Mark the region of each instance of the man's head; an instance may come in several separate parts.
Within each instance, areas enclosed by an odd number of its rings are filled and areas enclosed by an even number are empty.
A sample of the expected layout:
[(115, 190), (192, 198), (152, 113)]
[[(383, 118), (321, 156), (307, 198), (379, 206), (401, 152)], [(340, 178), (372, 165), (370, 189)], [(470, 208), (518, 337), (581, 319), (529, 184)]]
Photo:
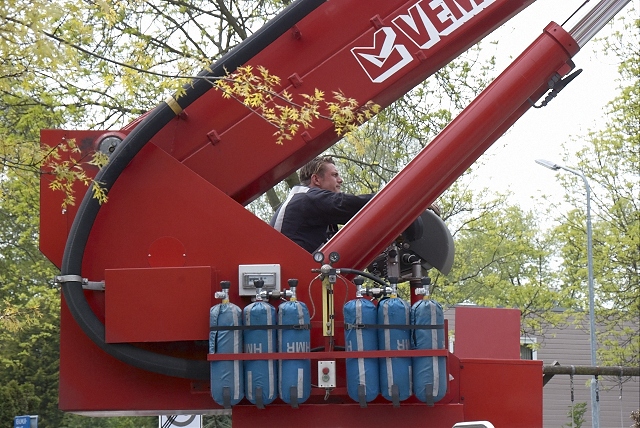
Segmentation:
[(301, 183), (307, 186), (320, 188), (334, 192), (339, 193), (343, 181), (339, 174), (339, 173), (332, 158), (328, 156), (320, 156), (322, 157), (317, 157), (302, 167), (299, 172)]

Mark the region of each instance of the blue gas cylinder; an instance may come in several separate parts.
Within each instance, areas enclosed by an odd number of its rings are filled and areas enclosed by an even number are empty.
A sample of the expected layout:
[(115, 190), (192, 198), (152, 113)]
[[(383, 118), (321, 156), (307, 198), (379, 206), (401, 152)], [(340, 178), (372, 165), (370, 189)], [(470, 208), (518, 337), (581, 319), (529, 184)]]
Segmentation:
[[(411, 308), (411, 324), (417, 326), (438, 326), (434, 328), (417, 328), (412, 330), (411, 339), (413, 349), (445, 349), (444, 324), (444, 317), (443, 310), (440, 304), (432, 300), (426, 298), (415, 303)], [(420, 401), (432, 404), (442, 399), (446, 393), (448, 383), (446, 365), (446, 357), (442, 356), (413, 357), (413, 383), (414, 393)]]
[[(377, 321), (377, 308), (370, 300), (360, 297), (347, 302), (343, 308), (345, 328), (345, 351), (363, 351), (378, 350), (378, 331), (374, 328), (366, 328), (367, 325), (375, 325)], [(377, 358), (346, 358), (347, 393), (352, 399), (359, 402), (369, 402), (373, 400), (380, 394), (379, 371), (379, 363)]]
[[(231, 330), (219, 329), (225, 327), (237, 327), (242, 325), (242, 312), (239, 307), (225, 299), (222, 303), (213, 306), (210, 311), (210, 319), (209, 354), (240, 354), (243, 349), (243, 339), (241, 330), (237, 329)], [(211, 393), (215, 402), (222, 406), (227, 407), (237, 404), (244, 396), (244, 383), (243, 362), (239, 360), (210, 361), (210, 373)]]
[[(411, 383), (412, 377), (411, 357), (390, 357), (380, 359), (380, 387), (382, 396), (391, 401), (402, 401), (410, 397), (412, 393), (412, 387)], [(392, 295), (392, 297), (381, 300), (378, 306), (377, 316), (378, 324), (408, 326), (410, 321), (410, 305), (402, 299)], [(379, 328), (378, 333), (378, 346), (380, 350), (410, 350), (410, 328), (391, 328)]]
[[(278, 330), (278, 351), (284, 353), (310, 352), (310, 313), (305, 303), (292, 299), (280, 304), (278, 308), (278, 324), (282, 326), (294, 326), (294, 328), (284, 328)], [(293, 360), (279, 360), (279, 396), (285, 403), (294, 404), (302, 403), (309, 398), (311, 390), (311, 366), (310, 359), (297, 359)]]
[[(252, 404), (256, 404), (261, 407), (272, 402), (277, 396), (277, 365), (275, 360), (248, 360), (244, 362), (245, 396)], [(244, 352), (249, 353), (276, 353), (277, 341), (275, 329), (268, 329), (258, 328), (256, 329), (245, 329), (243, 334), (244, 344)], [(243, 317), (245, 328), (249, 326), (276, 326), (276, 312), (272, 304), (259, 300), (246, 306), (243, 311)]]

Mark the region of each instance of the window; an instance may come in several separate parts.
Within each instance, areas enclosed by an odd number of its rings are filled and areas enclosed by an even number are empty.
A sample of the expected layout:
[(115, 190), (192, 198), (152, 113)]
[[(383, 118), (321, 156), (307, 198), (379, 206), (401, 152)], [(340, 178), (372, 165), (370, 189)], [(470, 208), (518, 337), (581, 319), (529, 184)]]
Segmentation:
[(537, 342), (537, 338), (525, 337), (520, 337), (520, 360), (537, 360), (537, 351), (535, 345)]

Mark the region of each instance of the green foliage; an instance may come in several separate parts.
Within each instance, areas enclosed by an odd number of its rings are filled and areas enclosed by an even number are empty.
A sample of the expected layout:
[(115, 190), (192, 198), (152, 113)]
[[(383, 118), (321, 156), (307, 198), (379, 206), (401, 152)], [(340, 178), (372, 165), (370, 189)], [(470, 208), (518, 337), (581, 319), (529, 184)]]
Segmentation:
[(633, 411), (630, 416), (633, 422), (632, 428), (640, 428), (640, 411)]
[(220, 415), (206, 416), (206, 414), (203, 418), (203, 428), (232, 428), (232, 417), (227, 415)]
[(35, 393), (35, 388), (33, 384), (27, 383), (20, 384), (15, 380), (11, 380), (7, 383), (0, 386), (0, 421), (2, 421), (4, 426), (12, 426), (14, 417), (27, 414), (34, 414), (37, 410), (39, 403), (39, 399)]
[[(572, 157), (567, 156), (566, 162), (584, 173), (592, 190), (591, 201), (596, 309), (596, 322), (601, 328), (598, 334), (598, 361), (605, 365), (638, 366), (640, 351), (640, 181), (637, 176), (640, 169), (640, 70), (640, 53), (637, 48), (640, 43), (640, 19), (628, 24), (626, 33), (621, 33), (607, 42), (608, 52), (616, 54), (620, 61), (620, 95), (610, 102), (606, 114), (606, 126), (598, 131), (592, 131), (585, 137), (585, 147)], [(564, 288), (581, 301), (581, 307), (586, 313), (588, 302), (585, 191), (583, 181), (571, 174), (561, 174), (560, 178), (566, 189), (566, 199), (574, 208), (561, 218), (555, 233), (561, 242), (560, 254), (563, 261), (560, 272)]]
[(38, 141), (40, 129), (59, 125), (71, 114), (53, 107), (54, 97), (41, 73), (62, 59), (60, 51), (54, 48), (37, 33), (58, 15), (56, 6), (42, 2), (31, 3), (14, 1), (0, 3), (0, 17), (2, 24), (0, 31), (0, 109), (3, 113), (0, 118), (0, 166), (2, 170), (0, 181), (0, 363), (2, 367), (0, 371), (0, 425), (9, 427), (16, 415), (27, 414), (42, 414), (41, 426), (56, 427), (61, 413), (57, 409), (58, 323), (59, 300), (58, 291), (50, 284), (57, 270), (40, 254), (37, 243), (38, 219), (38, 175), (42, 156)]
[(309, 128), (316, 119), (324, 119), (332, 121), (338, 136), (354, 131), (358, 125), (369, 119), (379, 111), (379, 106), (372, 103), (360, 106), (356, 100), (345, 96), (342, 92), (333, 91), (333, 101), (326, 101), (324, 92), (316, 88), (313, 94), (300, 93), (301, 100), (297, 100), (286, 90), (277, 93), (277, 88), (280, 83), (280, 77), (271, 74), (266, 68), (259, 66), (255, 69), (251, 66), (244, 66), (238, 68), (234, 73), (213, 82), (215, 88), (222, 92), (224, 98), (234, 98), (256, 113), (275, 128), (276, 144), (283, 144), (285, 140), (292, 140), (301, 128)]
[[(545, 325), (561, 323), (568, 314), (553, 311), (556, 307), (569, 305), (569, 299), (555, 283), (551, 266), (553, 250), (552, 241), (546, 236), (531, 213), (526, 213), (516, 206), (507, 206), (502, 198), (487, 201), (468, 199), (465, 221), (453, 229), (456, 246), (456, 256), (451, 273), (447, 277), (436, 276), (434, 297), (446, 305), (461, 303), (471, 303), (489, 307), (506, 307), (520, 309), (524, 334), (542, 334)], [(451, 203), (443, 204), (445, 214), (450, 209)]]
[(158, 416), (136, 417), (93, 417), (83, 416), (67, 413), (63, 418), (59, 425), (59, 428), (158, 428)]
[(3, 371), (0, 374), (0, 383), (15, 381), (19, 383), (21, 389), (28, 388), (27, 391), (32, 391), (33, 398), (29, 406), (20, 408), (18, 413), (0, 413), (0, 420), (4, 424), (13, 419), (14, 416), (21, 414), (40, 414), (39, 426), (46, 427), (56, 427), (62, 416), (61, 412), (57, 410), (57, 399), (59, 355), (58, 346), (59, 324), (55, 307), (58, 301), (57, 293), (54, 289), (45, 294), (43, 289), (42, 300), (46, 298), (48, 302), (40, 301), (42, 316), (33, 324), (22, 329), (16, 333), (0, 330)]
[(0, 425), (6, 426), (19, 414), (40, 414), (39, 427), (56, 427), (61, 415), (57, 408), (59, 321), (59, 292), (51, 283), (57, 271), (39, 252), (37, 244), (38, 210), (38, 197), (37, 176), (33, 174), (17, 174), (12, 170), (7, 173), (2, 185), (5, 197), (0, 200), (0, 314), (11, 314), (11, 318), (3, 318), (0, 323), (0, 364), (3, 368), (0, 372), (0, 385), (11, 385), (17, 381), (17, 386), (6, 387), (5, 394), (12, 390), (13, 407), (0, 410)]
[(562, 426), (564, 427), (573, 428), (581, 428), (586, 420), (584, 416), (587, 410), (587, 402), (578, 402), (568, 407), (570, 411), (567, 412), (567, 416), (570, 420), (570, 422)]
[(65, 0), (56, 2), (11, 0), (0, 4), (0, 18), (3, 24), (0, 45), (3, 61), (0, 76), (15, 78), (19, 85), (0, 83), (18, 102), (23, 92), (38, 94), (34, 107), (66, 115), (67, 125), (77, 128), (109, 128), (117, 125), (122, 126), (160, 102), (164, 97), (176, 91), (194, 75), (237, 44), (283, 7), (280, 2), (266, 1), (252, 3), (241, 0), (218, 2), (191, 0), (179, 3), (167, 2), (161, 4), (134, 0), (79, 3)]

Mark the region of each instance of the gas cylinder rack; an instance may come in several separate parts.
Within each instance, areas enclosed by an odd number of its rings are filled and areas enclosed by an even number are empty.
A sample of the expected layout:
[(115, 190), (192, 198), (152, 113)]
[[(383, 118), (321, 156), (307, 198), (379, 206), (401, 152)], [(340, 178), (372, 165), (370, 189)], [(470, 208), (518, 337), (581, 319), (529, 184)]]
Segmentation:
[[(260, 409), (277, 399), (296, 408), (312, 397), (343, 400), (347, 397), (365, 407), (374, 400), (391, 402), (395, 406), (408, 399), (432, 406), (446, 396), (450, 371), (448, 367), (452, 354), (448, 353), (447, 326), (441, 305), (429, 298), (429, 277), (411, 278), (414, 285), (418, 280), (423, 287), (413, 287), (415, 299), (412, 306), (398, 296), (398, 277), (389, 277), (388, 282), (368, 272), (347, 268), (335, 268), (331, 265), (339, 259), (338, 253), (330, 255), (329, 262), (314, 270), (322, 286), (323, 334), (326, 346), (311, 349), (311, 318), (307, 305), (297, 299), (298, 279), (288, 279), (289, 290), (265, 290), (262, 278), (254, 280), (255, 295), (243, 311), (229, 301), (230, 281), (221, 281), (222, 291), (215, 294), (223, 302), (211, 308), (210, 341), (211, 393), (215, 401), (226, 408), (237, 405), (243, 397)], [(356, 288), (355, 297), (344, 304), (342, 321), (336, 321), (332, 289), (339, 277), (346, 281), (342, 275), (350, 275)], [(344, 330), (344, 346), (336, 346), (335, 330)], [(312, 386), (311, 361), (317, 362), (317, 378)], [(344, 373), (345, 386), (337, 381), (337, 372)], [(323, 264), (324, 255), (315, 253), (313, 259)], [(268, 299), (280, 299), (277, 309), (269, 303)], [(372, 286), (364, 286), (364, 277), (371, 280)], [(336, 360), (345, 362), (336, 367)], [(223, 318), (224, 313), (235, 314)]]

